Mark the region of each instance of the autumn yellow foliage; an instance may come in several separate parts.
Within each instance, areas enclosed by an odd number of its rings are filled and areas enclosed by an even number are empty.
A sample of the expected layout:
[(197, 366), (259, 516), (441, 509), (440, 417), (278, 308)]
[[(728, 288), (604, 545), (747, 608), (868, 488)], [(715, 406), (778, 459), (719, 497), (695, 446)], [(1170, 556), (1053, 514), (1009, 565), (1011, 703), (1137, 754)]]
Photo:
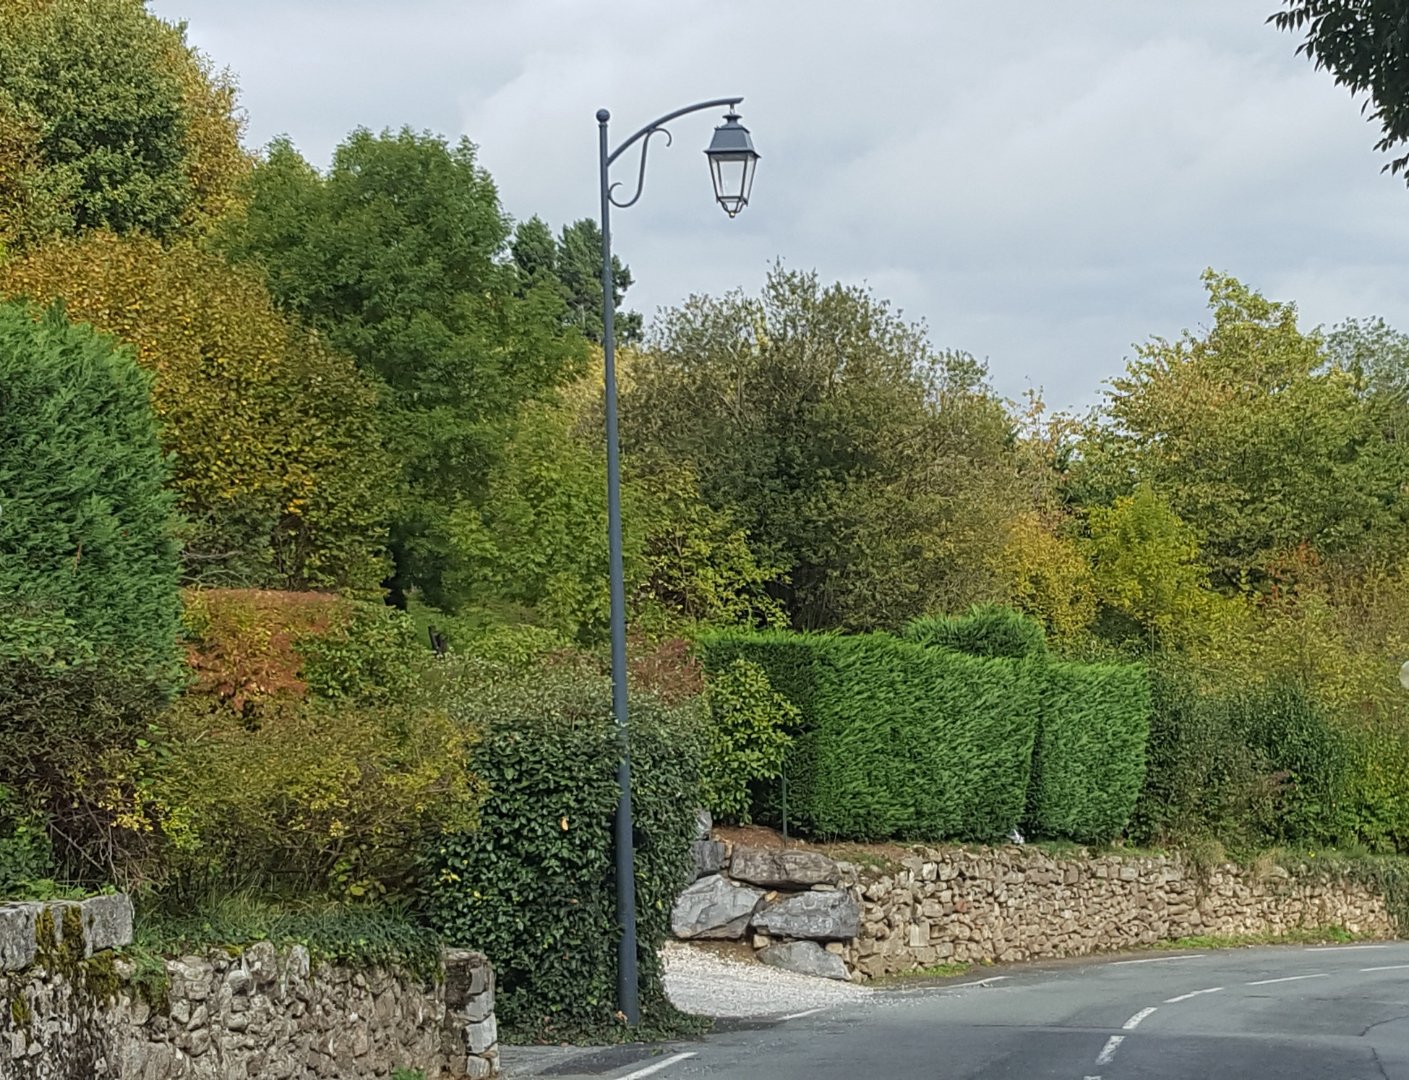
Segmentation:
[(94, 232), (80, 238), (56, 241), (0, 266), (0, 295), (27, 297), (44, 306), (61, 299), (70, 318), (87, 322), (133, 346), (141, 364), (156, 373), (153, 402), (192, 531), (186, 544), (189, 575), (204, 582), (289, 588), (336, 587), (370, 593), (384, 578), (383, 534), (395, 483), (378, 424), (378, 387), (345, 358), (276, 310), (259, 278), (185, 242), (166, 249), (153, 240)]

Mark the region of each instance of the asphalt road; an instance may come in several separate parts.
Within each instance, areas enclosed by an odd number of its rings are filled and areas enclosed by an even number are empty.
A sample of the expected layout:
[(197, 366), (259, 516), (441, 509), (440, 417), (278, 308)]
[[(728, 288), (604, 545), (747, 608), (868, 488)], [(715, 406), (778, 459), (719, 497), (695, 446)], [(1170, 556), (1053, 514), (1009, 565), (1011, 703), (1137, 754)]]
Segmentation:
[(539, 1075), (561, 1078), (606, 1077), (617, 1080), (898, 1080), (1338, 1080), (1409, 1080), (1409, 944), (1220, 951), (1014, 969), (989, 981), (878, 993), (866, 1002), (722, 1031), (700, 1042), (657, 1048), (645, 1057), (639, 1049), (573, 1056)]

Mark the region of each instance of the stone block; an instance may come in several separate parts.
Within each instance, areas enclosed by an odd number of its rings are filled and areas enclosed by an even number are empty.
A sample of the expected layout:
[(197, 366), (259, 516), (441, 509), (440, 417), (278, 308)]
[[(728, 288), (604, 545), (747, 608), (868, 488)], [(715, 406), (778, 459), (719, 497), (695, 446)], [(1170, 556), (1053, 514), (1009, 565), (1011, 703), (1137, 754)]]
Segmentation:
[(730, 862), (730, 874), (734, 879), (769, 888), (804, 889), (817, 885), (836, 885), (840, 880), (840, 869), (835, 861), (819, 853), (799, 850), (774, 851), (759, 848), (735, 847)]
[(849, 979), (846, 967), (841, 957), (829, 952), (813, 941), (794, 941), (770, 946), (759, 952), (758, 959), (767, 965), (800, 974), (843, 981)]
[(684, 891), (677, 901), (672, 914), (672, 931), (676, 937), (684, 939), (700, 938), (737, 940), (743, 936), (763, 895), (760, 890), (733, 884), (718, 874), (699, 880)]
[(696, 880), (709, 875), (718, 873), (724, 868), (726, 852), (724, 843), (719, 841), (705, 840), (695, 840), (690, 847), (694, 868), (694, 875)]
[(465, 1040), (472, 1054), (479, 1055), (485, 1053), (497, 1044), (497, 1023), (495, 1017), (491, 1016), (484, 1020), (466, 1025), (465, 1032)]
[(81, 902), (80, 907), (85, 940), (85, 955), (91, 956), (93, 952), (124, 947), (132, 943), (134, 915), (132, 902), (127, 895), (120, 893), (89, 898)]
[(778, 937), (818, 940), (847, 940), (857, 936), (860, 924), (860, 910), (858, 902), (849, 892), (807, 892), (784, 897), (765, 907), (753, 917), (753, 929)]
[(701, 808), (695, 811), (696, 819), (696, 825), (695, 840), (710, 840), (713, 828), (712, 815), (709, 810)]
[(28, 967), (33, 963), (36, 951), (35, 924), (41, 905), (25, 903), (0, 904), (0, 972), (18, 971)]

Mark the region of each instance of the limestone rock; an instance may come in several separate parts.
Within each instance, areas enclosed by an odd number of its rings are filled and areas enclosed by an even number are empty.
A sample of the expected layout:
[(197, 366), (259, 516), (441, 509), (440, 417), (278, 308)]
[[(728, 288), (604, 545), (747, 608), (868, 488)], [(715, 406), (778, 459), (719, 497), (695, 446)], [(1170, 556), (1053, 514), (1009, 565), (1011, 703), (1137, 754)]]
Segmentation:
[(702, 808), (695, 811), (696, 819), (696, 827), (695, 840), (709, 840), (713, 829), (713, 821), (711, 811)]
[(723, 842), (707, 840), (695, 840), (691, 846), (691, 853), (694, 865), (696, 880), (709, 875), (719, 873), (723, 868), (725, 860), (725, 846)]
[(857, 936), (860, 924), (860, 906), (849, 892), (833, 891), (829, 892), (807, 892), (784, 897), (766, 907), (755, 915), (752, 924), (755, 930), (779, 937), (818, 940), (846, 940)]
[(845, 981), (849, 978), (846, 967), (841, 957), (828, 951), (813, 941), (795, 941), (768, 946), (759, 952), (758, 959), (765, 964), (799, 974)]
[(683, 892), (677, 901), (672, 914), (672, 932), (679, 938), (740, 939), (764, 894), (760, 890), (734, 885), (719, 875), (711, 875), (698, 881)]
[(131, 900), (126, 894), (119, 893), (89, 898), (81, 902), (81, 914), (85, 937), (85, 954), (91, 956), (93, 952), (123, 947), (131, 944), (133, 939), (134, 913)]
[(730, 873), (733, 878), (768, 888), (789, 888), (804, 889), (816, 885), (834, 885), (840, 881), (840, 871), (836, 862), (819, 853), (799, 850), (774, 851), (758, 848), (736, 847), (731, 857)]
[(36, 951), (36, 920), (40, 905), (24, 903), (0, 904), (0, 972), (22, 970), (33, 962)]

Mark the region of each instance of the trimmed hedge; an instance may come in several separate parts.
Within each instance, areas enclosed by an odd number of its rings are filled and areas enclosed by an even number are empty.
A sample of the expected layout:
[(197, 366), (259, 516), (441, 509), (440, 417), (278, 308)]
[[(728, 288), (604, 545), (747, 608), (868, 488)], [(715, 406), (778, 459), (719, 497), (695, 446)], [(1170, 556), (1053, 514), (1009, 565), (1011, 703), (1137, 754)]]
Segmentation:
[[(1020, 823), (1035, 835), (1087, 843), (1109, 841), (1125, 830), (1144, 784), (1150, 721), (1150, 689), (1145, 669), (1138, 665), (1091, 665), (1048, 661), (1040, 627), (1024, 617), (997, 608), (977, 608), (961, 618), (916, 620), (905, 632), (914, 642), (880, 634), (849, 637), (771, 632), (725, 632), (705, 636), (697, 645), (707, 672), (715, 677), (740, 659), (761, 665), (775, 689), (800, 709), (785, 767), (788, 823), (817, 835), (850, 839), (991, 840), (1004, 838)], [(783, 815), (781, 784), (754, 787), (754, 816), (777, 823)], [(986, 655), (965, 655), (960, 645)]]
[[(472, 943), (494, 959), (498, 981), (496, 1010), (508, 1038), (517, 1041), (559, 1041), (620, 1031), (615, 1000), (617, 925), (614, 897), (613, 828), (619, 743), (613, 718), (610, 680), (559, 665), (516, 676), (502, 667), (479, 666), (451, 658), (447, 665), (464, 664), (452, 699), (456, 716), (484, 734), (472, 755), (472, 769), (491, 786), (475, 833), (443, 838), (430, 853), (425, 904), (432, 927), (450, 942)], [(641, 996), (644, 1029), (680, 1028), (680, 1019), (664, 998), (658, 949), (667, 937), (672, 904), (688, 882), (704, 754), (703, 725), (695, 708), (671, 708), (649, 694), (631, 698), (632, 786)]]
[(995, 605), (974, 605), (966, 614), (958, 616), (930, 616), (917, 619), (908, 624), (902, 633), (905, 639), (914, 643), (981, 657), (1016, 659), (1043, 657), (1048, 653), (1045, 632), (1039, 622), (1015, 610)]
[[(788, 820), (817, 835), (858, 839), (1000, 839), (1016, 827), (1023, 814), (1038, 714), (1037, 683), (1024, 666), (929, 648), (882, 634), (851, 637), (731, 633), (706, 636), (699, 645), (707, 671), (718, 672), (740, 657), (763, 666), (774, 688), (799, 708), (801, 720), (785, 766), (788, 787)], [(772, 804), (775, 792), (767, 791), (760, 801)]]
[(1150, 726), (1151, 695), (1147, 673), (1138, 665), (1050, 663), (1041, 666), (1041, 720), (1033, 764), (1026, 827), (1035, 836), (1068, 839), (1085, 844), (1109, 841), (1121, 833), (1129, 821), (1145, 780), (1145, 755)]

